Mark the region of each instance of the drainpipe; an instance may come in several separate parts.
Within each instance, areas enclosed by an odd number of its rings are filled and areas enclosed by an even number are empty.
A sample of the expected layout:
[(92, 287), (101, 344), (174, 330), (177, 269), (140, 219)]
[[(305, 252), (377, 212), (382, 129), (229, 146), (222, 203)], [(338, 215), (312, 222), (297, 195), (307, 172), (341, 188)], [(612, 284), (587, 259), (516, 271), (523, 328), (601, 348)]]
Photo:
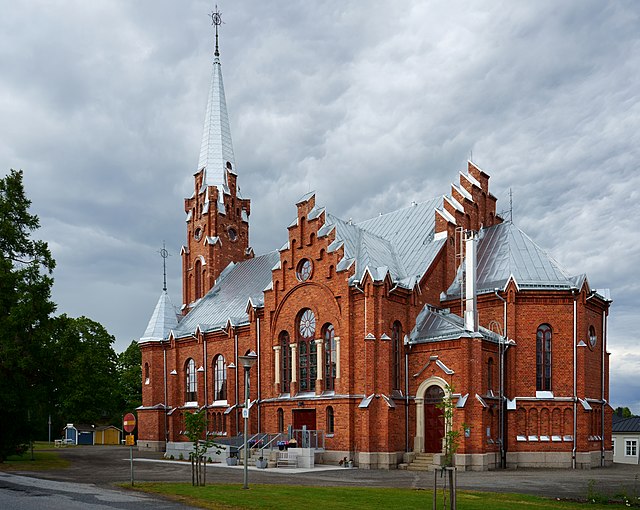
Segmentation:
[(262, 431), (261, 426), (261, 405), (260, 407), (261, 399), (261, 358), (260, 335), (260, 318), (258, 317), (256, 311), (256, 327), (257, 349), (258, 356), (257, 365), (257, 412), (258, 432)]
[(239, 373), (238, 364), (238, 337), (237, 332), (234, 331), (234, 355), (235, 375), (235, 400), (236, 412), (234, 413), (236, 417), (235, 421), (236, 423), (236, 435), (240, 434), (239, 433), (239, 425), (237, 417), (238, 399), (238, 371)]
[(499, 414), (499, 426), (500, 448), (500, 458), (501, 468), (506, 468), (506, 458), (505, 439), (504, 434), (505, 430), (505, 416), (504, 377), (504, 359), (506, 352), (504, 343), (507, 337), (507, 301), (498, 293), (499, 289), (494, 289), (494, 295), (503, 302), (503, 336), (499, 346), (499, 355), (500, 359), (499, 364), (500, 375), (499, 398), (500, 403)]
[(408, 352), (405, 351), (405, 451), (409, 453), (409, 406), (408, 408), (409, 400), (409, 374)]
[(168, 403), (167, 392), (167, 371), (166, 348), (166, 343), (163, 342), (163, 367), (164, 389), (164, 422), (165, 428), (165, 450), (166, 448), (166, 443), (168, 443), (168, 422), (167, 407)]
[(601, 466), (604, 467), (605, 463), (605, 358), (607, 334), (607, 316), (604, 310), (603, 312), (602, 327), (602, 343), (601, 341), (602, 349), (601, 372)]
[(573, 311), (573, 437), (572, 460), (572, 468), (576, 470), (577, 432), (577, 300), (578, 298), (577, 289), (572, 289), (572, 293), (574, 294)]
[[(208, 401), (208, 391), (207, 364), (208, 366), (207, 359), (207, 344), (206, 339), (203, 338), (203, 345), (204, 367), (204, 403), (206, 408)], [(205, 415), (206, 422), (208, 422), (208, 417), (206, 412)]]

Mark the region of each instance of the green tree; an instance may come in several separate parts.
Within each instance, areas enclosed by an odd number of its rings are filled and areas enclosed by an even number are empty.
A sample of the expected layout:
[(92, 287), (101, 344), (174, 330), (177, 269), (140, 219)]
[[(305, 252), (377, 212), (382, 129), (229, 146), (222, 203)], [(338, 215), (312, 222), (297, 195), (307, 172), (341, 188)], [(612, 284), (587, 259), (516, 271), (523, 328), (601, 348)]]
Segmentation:
[(63, 421), (90, 424), (107, 423), (120, 416), (121, 402), (119, 396), (119, 390), (117, 364), (117, 356), (112, 346), (115, 340), (102, 325), (86, 317), (72, 318), (64, 314), (54, 320), (52, 349), (57, 361), (56, 368), (54, 401), (56, 402), (58, 415)]
[(622, 418), (628, 418), (633, 416), (632, 412), (631, 411), (628, 407), (617, 407), (614, 412), (616, 415)]
[(118, 355), (117, 367), (119, 382), (119, 389), (122, 400), (122, 405), (121, 410), (122, 414), (135, 410), (142, 402), (142, 372), (141, 368), (142, 358), (140, 349), (137, 342), (134, 339), (127, 348), (127, 349)]
[(219, 455), (221, 452), (218, 446), (206, 436), (206, 412), (202, 409), (194, 413), (187, 412), (184, 414), (185, 424), (185, 434), (189, 440), (193, 443), (193, 449), (190, 455), (192, 470), (192, 486), (202, 486), (206, 485), (206, 454), (210, 447), (216, 447), (215, 455)]
[(31, 239), (31, 233), (39, 227), (38, 217), (29, 212), (31, 202), (27, 199), (24, 188), (22, 171), (11, 170), (9, 174), (0, 180), (0, 429), (0, 462), (13, 453), (33, 437), (34, 428), (37, 423), (45, 424), (48, 405), (49, 367), (52, 362), (48, 352), (50, 317), (56, 308), (50, 298), (53, 281), (51, 274), (55, 264), (47, 245), (44, 241)]

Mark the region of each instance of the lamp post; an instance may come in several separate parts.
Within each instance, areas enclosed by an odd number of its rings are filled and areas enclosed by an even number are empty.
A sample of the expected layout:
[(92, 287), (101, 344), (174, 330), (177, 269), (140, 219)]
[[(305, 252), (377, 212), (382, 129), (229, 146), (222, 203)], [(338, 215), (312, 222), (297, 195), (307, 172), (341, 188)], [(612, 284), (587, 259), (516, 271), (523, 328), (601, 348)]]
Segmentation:
[(244, 466), (243, 489), (248, 489), (248, 430), (249, 408), (249, 402), (250, 398), (249, 391), (249, 373), (251, 368), (257, 360), (257, 355), (254, 351), (250, 351), (248, 355), (244, 356), (239, 356), (238, 359), (244, 369), (245, 379), (245, 405), (243, 410), (244, 426)]

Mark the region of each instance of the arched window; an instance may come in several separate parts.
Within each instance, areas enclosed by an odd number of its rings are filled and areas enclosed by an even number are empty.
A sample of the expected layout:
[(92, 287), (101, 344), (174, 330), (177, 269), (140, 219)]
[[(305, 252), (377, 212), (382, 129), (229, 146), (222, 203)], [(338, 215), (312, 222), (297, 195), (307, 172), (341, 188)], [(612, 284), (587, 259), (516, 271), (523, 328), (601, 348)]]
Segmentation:
[(277, 413), (277, 429), (279, 433), (283, 433), (284, 431), (284, 413), (282, 408), (278, 408)]
[(202, 297), (202, 265), (199, 259), (195, 263), (195, 267), (194, 271), (195, 275), (195, 298), (196, 300)]
[(281, 349), (281, 392), (286, 393), (290, 391), (290, 383), (292, 374), (291, 367), (290, 338), (288, 331), (282, 331), (279, 336), (279, 342)]
[(334, 434), (334, 412), (333, 407), (329, 406), (326, 411), (326, 433), (329, 434)]
[(150, 368), (148, 363), (145, 363), (145, 367), (144, 371), (145, 375), (145, 383), (147, 386), (150, 382)]
[(314, 337), (316, 326), (316, 319), (314, 313), (309, 309), (304, 309), (299, 314), (297, 323), (297, 330), (299, 350), (299, 379), (300, 391), (315, 391), (315, 382), (317, 374), (317, 353), (314, 341)]
[(219, 354), (214, 358), (213, 363), (214, 385), (214, 401), (223, 400), (227, 400), (227, 365), (223, 355)]
[(552, 350), (552, 332), (551, 327), (547, 324), (542, 324), (537, 328), (536, 343), (536, 387), (537, 391), (551, 391), (551, 372)]
[(324, 352), (325, 361), (324, 359), (325, 390), (335, 390), (336, 363), (336, 356), (335, 333), (334, 326), (328, 322), (323, 328)]
[(402, 342), (402, 327), (399, 321), (395, 321), (393, 325), (392, 331), (391, 354), (392, 389), (400, 390), (402, 386), (401, 375), (401, 358), (402, 348), (401, 350)]
[(488, 392), (493, 391), (494, 371), (494, 363), (493, 358), (489, 358), (487, 364), (487, 388)]
[(195, 361), (191, 358), (186, 361), (186, 401), (191, 402), (197, 402), (197, 383)]

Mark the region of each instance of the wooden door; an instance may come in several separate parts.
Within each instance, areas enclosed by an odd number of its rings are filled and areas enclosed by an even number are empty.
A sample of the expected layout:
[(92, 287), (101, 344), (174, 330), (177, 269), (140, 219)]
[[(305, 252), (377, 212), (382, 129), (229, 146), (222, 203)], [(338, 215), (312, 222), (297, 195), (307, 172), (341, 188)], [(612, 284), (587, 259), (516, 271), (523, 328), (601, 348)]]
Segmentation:
[(316, 430), (316, 413), (315, 409), (294, 409), (293, 412), (293, 429), (298, 430), (303, 428), (303, 426), (306, 426), (307, 430)]
[(438, 453), (442, 452), (442, 441), (444, 436), (445, 428), (443, 410), (436, 406), (442, 401), (444, 394), (443, 389), (435, 385), (428, 388), (425, 395), (425, 419), (424, 444), (425, 452), (430, 453)]

